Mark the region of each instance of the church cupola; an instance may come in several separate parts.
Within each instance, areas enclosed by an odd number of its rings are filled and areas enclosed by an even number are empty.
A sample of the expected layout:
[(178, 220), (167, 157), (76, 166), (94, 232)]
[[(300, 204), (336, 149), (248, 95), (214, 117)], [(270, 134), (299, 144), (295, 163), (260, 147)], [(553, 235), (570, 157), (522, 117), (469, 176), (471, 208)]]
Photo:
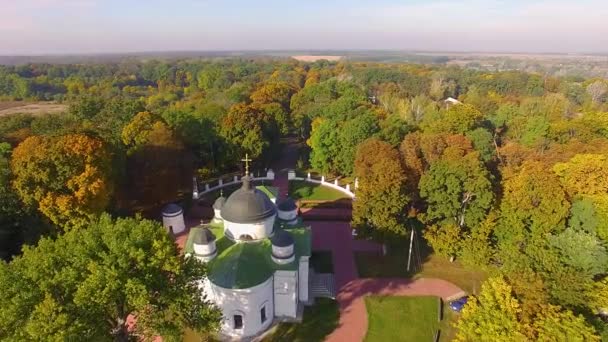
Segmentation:
[(182, 233), (185, 229), (185, 223), (183, 213), (183, 209), (177, 204), (172, 203), (165, 206), (162, 211), (162, 215), (163, 225), (167, 230), (169, 232), (173, 234), (178, 234)]
[(193, 246), (194, 256), (201, 261), (206, 262), (214, 258), (217, 254), (216, 242), (216, 238), (211, 231), (207, 228), (203, 228), (194, 232), (193, 241)]
[(285, 221), (291, 225), (297, 223), (297, 212), (298, 208), (295, 202), (292, 198), (288, 197), (282, 201), (278, 205), (278, 211), (277, 211), (279, 219)]
[(217, 221), (222, 221), (221, 211), (227, 199), (223, 196), (223, 192), (216, 200), (213, 205), (214, 215), (214, 220)]
[(290, 233), (281, 229), (277, 229), (271, 239), (272, 247), (272, 259), (275, 263), (280, 264), (287, 264), (293, 262), (295, 259), (294, 240)]

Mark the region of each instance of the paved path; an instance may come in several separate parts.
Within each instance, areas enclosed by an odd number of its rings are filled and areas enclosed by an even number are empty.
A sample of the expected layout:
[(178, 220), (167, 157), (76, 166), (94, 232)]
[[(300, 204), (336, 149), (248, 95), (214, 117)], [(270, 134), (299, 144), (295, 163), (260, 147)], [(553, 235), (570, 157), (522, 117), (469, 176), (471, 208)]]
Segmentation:
[(350, 224), (346, 222), (331, 222), (311, 222), (313, 233), (313, 250), (332, 250), (336, 287), (338, 291), (337, 299), (340, 309), (340, 319), (339, 324), (335, 331), (327, 337), (326, 341), (335, 342), (354, 341), (362, 341), (366, 335), (368, 324), (364, 297), (368, 295), (386, 295), (409, 296), (431, 295), (441, 297), (445, 299), (461, 294), (463, 290), (445, 280), (424, 278), (412, 281), (408, 279), (363, 279), (358, 277), (353, 251), (364, 251), (381, 253), (381, 246), (372, 242), (352, 239)]
[(279, 188), (279, 198), (285, 198), (288, 193), (288, 184), (287, 171), (290, 169), (295, 169), (296, 164), (298, 156), (298, 147), (294, 139), (286, 139), (286, 142), (281, 153), (281, 158), (274, 163), (273, 162), (272, 168), (275, 173), (275, 178), (272, 185)]

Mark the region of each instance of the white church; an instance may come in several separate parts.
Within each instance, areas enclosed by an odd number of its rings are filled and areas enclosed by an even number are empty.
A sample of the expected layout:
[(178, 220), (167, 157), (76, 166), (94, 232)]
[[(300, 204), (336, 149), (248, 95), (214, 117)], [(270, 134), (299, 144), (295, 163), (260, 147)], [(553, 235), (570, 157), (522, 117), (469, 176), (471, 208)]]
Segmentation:
[[(222, 310), (223, 316), (220, 333), (227, 339), (238, 339), (259, 335), (271, 326), (274, 320), (295, 320), (301, 318), (303, 305), (309, 301), (309, 258), (311, 254), (311, 228), (302, 225), (297, 215), (297, 207), (294, 201), (288, 198), (275, 205), (278, 189), (265, 186), (254, 187), (250, 176), (243, 176), (242, 187), (226, 198), (220, 196), (213, 204), (215, 216), (211, 224), (195, 227), (190, 230), (184, 251), (187, 257), (195, 257), (208, 264), (208, 277), (202, 281), (201, 291)], [(163, 224), (175, 234), (185, 230), (182, 209), (175, 205), (168, 205), (163, 211)]]

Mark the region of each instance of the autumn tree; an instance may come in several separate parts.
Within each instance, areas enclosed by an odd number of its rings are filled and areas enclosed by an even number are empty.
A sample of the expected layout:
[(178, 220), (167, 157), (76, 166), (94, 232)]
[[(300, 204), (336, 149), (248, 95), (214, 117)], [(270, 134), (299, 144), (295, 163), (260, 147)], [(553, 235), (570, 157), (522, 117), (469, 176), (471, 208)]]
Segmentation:
[(455, 134), (464, 134), (472, 130), (479, 125), (483, 117), (482, 113), (473, 106), (468, 104), (457, 104), (450, 106), (451, 107), (441, 114), (444, 114), (435, 120), (428, 122), (425, 131), (434, 132), (441, 132)]
[(557, 176), (541, 162), (526, 161), (519, 170), (507, 176), (503, 183), (504, 191), (501, 207), (501, 223), (496, 230), (496, 234), (501, 253), (505, 253), (502, 262), (510, 264), (516, 263), (524, 265), (526, 261), (522, 256), (526, 254), (526, 249), (532, 250), (544, 245), (546, 233), (558, 233), (563, 231), (570, 207), (570, 203), (566, 200), (566, 195)]
[(522, 341), (527, 339), (523, 333), (523, 327), (518, 318), (521, 309), (517, 299), (512, 296), (512, 290), (505, 280), (499, 277), (494, 278), (490, 278), (483, 283), (481, 291), (477, 297), (471, 297), (463, 309), (460, 319), (455, 323), (458, 330), (455, 341)]
[(436, 134), (417, 132), (413, 132), (405, 136), (399, 147), (400, 154), (404, 168), (408, 176), (406, 183), (408, 191), (414, 200), (418, 200), (418, 187), (420, 179), (429, 169), (431, 164), (440, 159), (448, 147), (452, 147), (452, 150), (457, 150), (464, 154), (474, 151), (472, 143), (468, 138), (462, 135), (453, 135), (440, 133)]
[(279, 135), (279, 131), (275, 119), (262, 108), (258, 105), (237, 104), (231, 108), (227, 114), (222, 120), (220, 127), (220, 135), (225, 138), (227, 142), (233, 146), (233, 153), (235, 158), (246, 153), (255, 158), (261, 158), (268, 162), (276, 151)]
[(579, 195), (599, 195), (608, 193), (608, 159), (605, 155), (591, 154), (578, 154), (565, 163), (557, 163), (553, 168), (554, 172), (558, 175), (567, 193), (572, 197)]
[(353, 226), (364, 233), (377, 236), (401, 235), (405, 233), (404, 221), (407, 215), (408, 198), (404, 186), (406, 177), (401, 166), (398, 152), (387, 143), (375, 138), (371, 138), (358, 145), (355, 162), (355, 174), (359, 179), (359, 188), (357, 192), (357, 200), (353, 202)]
[(94, 216), (102, 212), (107, 206), (112, 194), (113, 186), (111, 179), (110, 157), (103, 142), (95, 138), (79, 134), (57, 137), (50, 137), (32, 136), (20, 144), (13, 152), (11, 167), (14, 176), (13, 185), (26, 207), (36, 208), (55, 224), (66, 229), (83, 225)]
[(480, 294), (476, 297), (471, 297), (463, 309), (461, 317), (456, 324), (457, 330), (456, 341), (525, 341), (529, 340), (538, 341), (600, 341), (593, 327), (587, 324), (582, 316), (574, 315), (570, 310), (562, 310), (559, 306), (545, 305), (531, 324), (521, 321), (521, 306), (518, 299), (514, 297), (511, 286), (501, 277), (489, 278), (483, 285)]
[[(151, 221), (130, 218), (113, 220), (106, 214), (86, 225), (87, 229), (69, 231), (55, 239), (43, 238), (36, 247), (26, 247), (23, 254), (7, 264), (0, 262), (0, 298), (3, 304), (0, 309), (0, 340), (106, 340), (125, 341), (144, 336), (151, 338), (159, 335), (168, 340), (180, 340), (184, 329), (189, 328), (200, 331), (211, 331), (217, 329), (221, 315), (200, 293), (199, 282), (206, 274), (205, 266), (193, 258), (183, 258), (173, 241), (159, 224)], [(130, 317), (137, 317), (134, 329), (129, 328)]]

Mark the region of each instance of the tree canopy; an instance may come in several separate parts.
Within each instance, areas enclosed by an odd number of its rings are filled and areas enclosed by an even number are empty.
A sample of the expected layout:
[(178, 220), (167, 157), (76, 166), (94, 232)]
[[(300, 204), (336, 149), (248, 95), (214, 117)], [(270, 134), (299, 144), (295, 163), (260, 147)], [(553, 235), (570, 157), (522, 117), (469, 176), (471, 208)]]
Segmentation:
[[(4, 304), (0, 308), (0, 338), (11, 340), (109, 340), (126, 341), (137, 336), (162, 336), (170, 340), (180, 340), (185, 326), (200, 331), (217, 329), (220, 313), (199, 294), (198, 282), (205, 274), (205, 266), (193, 258), (183, 259), (174, 243), (159, 223), (133, 218), (112, 220), (108, 215), (104, 215), (87, 225), (86, 229), (68, 231), (56, 239), (42, 238), (36, 247), (25, 247), (23, 254), (9, 263), (0, 263), (0, 296)], [(128, 326), (133, 316), (137, 319), (133, 329)]]

